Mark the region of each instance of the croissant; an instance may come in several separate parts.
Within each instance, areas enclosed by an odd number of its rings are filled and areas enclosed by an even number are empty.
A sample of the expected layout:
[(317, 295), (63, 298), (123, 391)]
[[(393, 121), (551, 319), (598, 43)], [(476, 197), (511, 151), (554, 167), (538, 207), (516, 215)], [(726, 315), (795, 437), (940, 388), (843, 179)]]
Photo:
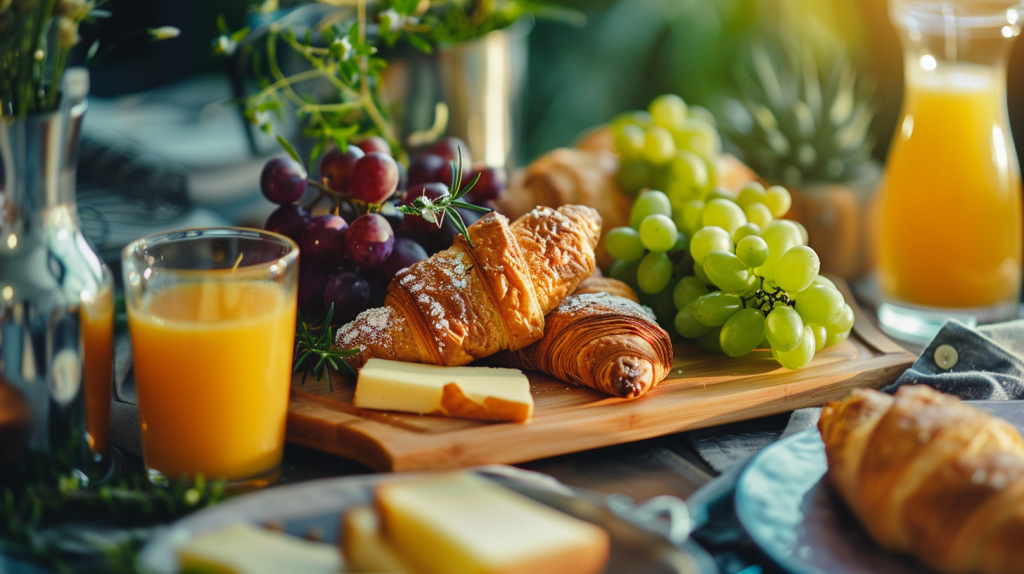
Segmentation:
[(621, 398), (635, 398), (643, 395), (665, 378), (672, 364), (673, 352), (669, 334), (658, 325), (650, 311), (636, 302), (636, 295), (627, 285), (614, 279), (592, 278), (584, 282), (574, 294), (569, 296), (547, 316), (543, 337), (537, 342), (511, 354), (509, 365), (528, 370), (539, 370), (567, 382), (590, 387)]
[(1011, 574), (1024, 572), (1024, 471), (1024, 442), (1014, 426), (984, 411), (924, 386), (902, 386), (894, 397), (870, 390), (858, 390), (842, 401), (825, 404), (818, 426), (825, 446), (831, 484), (877, 542), (887, 549), (910, 553), (932, 568), (949, 573)]
[(581, 204), (593, 207), (599, 212), (604, 224), (599, 245), (596, 252), (598, 267), (607, 267), (612, 262), (604, 247), (604, 236), (611, 228), (629, 225), (629, 218), (632, 202), (617, 186), (616, 179), (619, 163), (617, 153), (605, 150), (583, 150), (568, 148), (558, 148), (544, 155), (533, 162), (511, 182), (508, 190), (496, 203), (496, 208), (509, 217), (515, 218), (539, 205), (554, 207), (569, 204)]
[(594, 271), (594, 251), (602, 219), (590, 207), (570, 205), (555, 209), (539, 207), (518, 219), (511, 227), (505, 217), (495, 212), (489, 213), (467, 228), (474, 248), (460, 234), (452, 247), (397, 273), (389, 285), (384, 307), (366, 310), (335, 333), (335, 348), (360, 350), (358, 354), (346, 359), (357, 370), (371, 357), (448, 366), (462, 365), (504, 349), (520, 349), (543, 337), (545, 316)]

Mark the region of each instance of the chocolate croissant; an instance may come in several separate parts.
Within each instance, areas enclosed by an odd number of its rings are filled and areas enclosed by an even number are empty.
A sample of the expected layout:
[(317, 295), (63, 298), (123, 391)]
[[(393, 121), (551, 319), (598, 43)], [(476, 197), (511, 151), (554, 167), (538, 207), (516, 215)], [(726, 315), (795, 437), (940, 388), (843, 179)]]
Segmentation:
[(345, 360), (358, 370), (370, 357), (449, 366), (463, 365), (505, 349), (520, 349), (543, 337), (546, 315), (594, 271), (594, 252), (601, 224), (600, 215), (590, 207), (570, 205), (556, 209), (536, 208), (510, 225), (504, 215), (489, 213), (467, 228), (474, 248), (460, 234), (452, 247), (399, 272), (390, 283), (384, 307), (367, 310), (336, 332), (334, 348), (359, 350), (358, 354)]
[(886, 549), (910, 553), (932, 568), (949, 573), (1007, 574), (1024, 572), (1024, 479), (1024, 441), (1014, 426), (992, 415), (925, 386), (904, 386), (893, 396), (869, 390), (858, 390), (841, 401), (825, 404), (818, 426), (826, 449), (829, 481), (876, 541)]
[(567, 382), (590, 387), (621, 398), (635, 398), (643, 395), (665, 378), (672, 365), (673, 351), (669, 334), (658, 325), (650, 311), (636, 302), (636, 296), (628, 286), (620, 281), (604, 278), (591, 278), (584, 282), (575, 294), (569, 296), (547, 316), (544, 336), (538, 342), (511, 354), (511, 365), (522, 369), (539, 370)]

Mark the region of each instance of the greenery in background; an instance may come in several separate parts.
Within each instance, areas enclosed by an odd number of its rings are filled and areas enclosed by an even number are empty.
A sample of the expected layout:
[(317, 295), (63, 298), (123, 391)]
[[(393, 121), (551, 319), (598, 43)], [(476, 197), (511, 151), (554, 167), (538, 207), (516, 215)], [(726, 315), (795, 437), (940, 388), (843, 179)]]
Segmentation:
[(734, 66), (734, 84), (717, 104), (723, 136), (735, 146), (742, 160), (769, 182), (796, 185), (817, 182), (842, 182), (856, 179), (870, 160), (874, 142), (869, 131), (874, 117), (871, 101), (872, 90), (841, 50), (830, 51), (816, 50), (809, 41), (797, 37), (771, 34), (750, 42), (744, 55)]
[(95, 9), (96, 2), (86, 2), (82, 0), (0, 0), (0, 115), (25, 116), (29, 114), (53, 110), (58, 106), (60, 84), (71, 50), (79, 41), (78, 29), (80, 22), (104, 16), (105, 12)]
[[(232, 55), (240, 49), (249, 60), (259, 91), (243, 100), (245, 118), (269, 134), (274, 132), (274, 116), (286, 118), (288, 112), (294, 112), (303, 124), (302, 136), (316, 140), (308, 162), (313, 165), (320, 153), (332, 144), (343, 150), (351, 138), (379, 135), (386, 139), (400, 158), (402, 148), (398, 133), (392, 121), (392, 108), (384, 93), (382, 75), (388, 63), (377, 54), (381, 47), (392, 47), (403, 42), (422, 52), (431, 53), (436, 47), (467, 41), (512, 24), (526, 14), (562, 15), (566, 12), (533, 0), (383, 0), (379, 2), (324, 0), (338, 7), (311, 27), (301, 29), (282, 18), (251, 34), (245, 29), (231, 33), (225, 26), (214, 47), (223, 54)], [(287, 74), (282, 68), (278, 50), (282, 45), (305, 60), (305, 69)], [(314, 81), (328, 83), (329, 93), (316, 97), (298, 86)], [(270, 1), (263, 4), (264, 11), (277, 9), (277, 2)]]
[(689, 103), (711, 107), (732, 84), (734, 62), (742, 58), (748, 40), (776, 29), (800, 38), (826, 60), (838, 53), (847, 54), (857, 69), (863, 69), (868, 47), (864, 40), (863, 12), (883, 0), (869, 0), (863, 4), (830, 0), (561, 0), (561, 5), (585, 11), (589, 23), (583, 30), (554, 30), (541, 23), (531, 37), (531, 52), (545, 54), (544, 66), (530, 66), (527, 155), (533, 158), (555, 147), (570, 144), (582, 131), (606, 121), (620, 112), (644, 107), (654, 96), (665, 92), (679, 94)]
[(207, 482), (198, 474), (192, 484), (177, 482), (168, 487), (154, 485), (139, 471), (115, 480), (86, 485), (75, 476), (56, 467), (52, 461), (37, 453), (30, 453), (25, 463), (14, 469), (4, 469), (10, 474), (0, 489), (0, 552), (11, 558), (28, 560), (59, 572), (85, 571), (134, 572), (135, 556), (152, 534), (151, 526), (165, 523), (225, 498), (223, 481)]

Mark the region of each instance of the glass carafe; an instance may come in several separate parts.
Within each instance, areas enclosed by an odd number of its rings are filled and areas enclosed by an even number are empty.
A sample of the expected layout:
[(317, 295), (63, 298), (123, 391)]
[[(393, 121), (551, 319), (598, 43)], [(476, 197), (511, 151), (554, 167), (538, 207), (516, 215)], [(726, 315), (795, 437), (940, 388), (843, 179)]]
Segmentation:
[(1020, 172), (1006, 113), (1006, 60), (1009, 48), (1024, 23), (1024, 3), (1001, 0), (890, 0), (890, 17), (901, 36), (904, 52), (905, 92), (902, 113), (889, 154), (883, 186), (878, 273), (883, 302), (878, 311), (883, 328), (899, 338), (927, 341), (947, 319), (956, 318), (972, 325), (1017, 317), (1022, 273), (1022, 225)]

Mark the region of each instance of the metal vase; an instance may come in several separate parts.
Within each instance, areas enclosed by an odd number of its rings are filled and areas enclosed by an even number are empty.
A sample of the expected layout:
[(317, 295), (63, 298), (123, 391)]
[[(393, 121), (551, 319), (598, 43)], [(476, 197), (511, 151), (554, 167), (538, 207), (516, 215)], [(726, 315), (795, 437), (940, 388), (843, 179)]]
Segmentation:
[[(58, 111), (21, 118), (0, 117), (0, 340), (0, 378), (20, 391), (29, 407), (28, 452), (42, 454), (63, 469), (77, 471), (83, 479), (95, 473), (106, 453), (111, 377), (112, 342), (113, 310), (111, 275), (81, 233), (75, 203), (75, 174), (81, 123), (86, 107), (87, 75), (83, 81), (78, 71), (67, 71), (79, 84), (65, 89), (64, 104)], [(87, 417), (87, 373), (92, 377)]]

